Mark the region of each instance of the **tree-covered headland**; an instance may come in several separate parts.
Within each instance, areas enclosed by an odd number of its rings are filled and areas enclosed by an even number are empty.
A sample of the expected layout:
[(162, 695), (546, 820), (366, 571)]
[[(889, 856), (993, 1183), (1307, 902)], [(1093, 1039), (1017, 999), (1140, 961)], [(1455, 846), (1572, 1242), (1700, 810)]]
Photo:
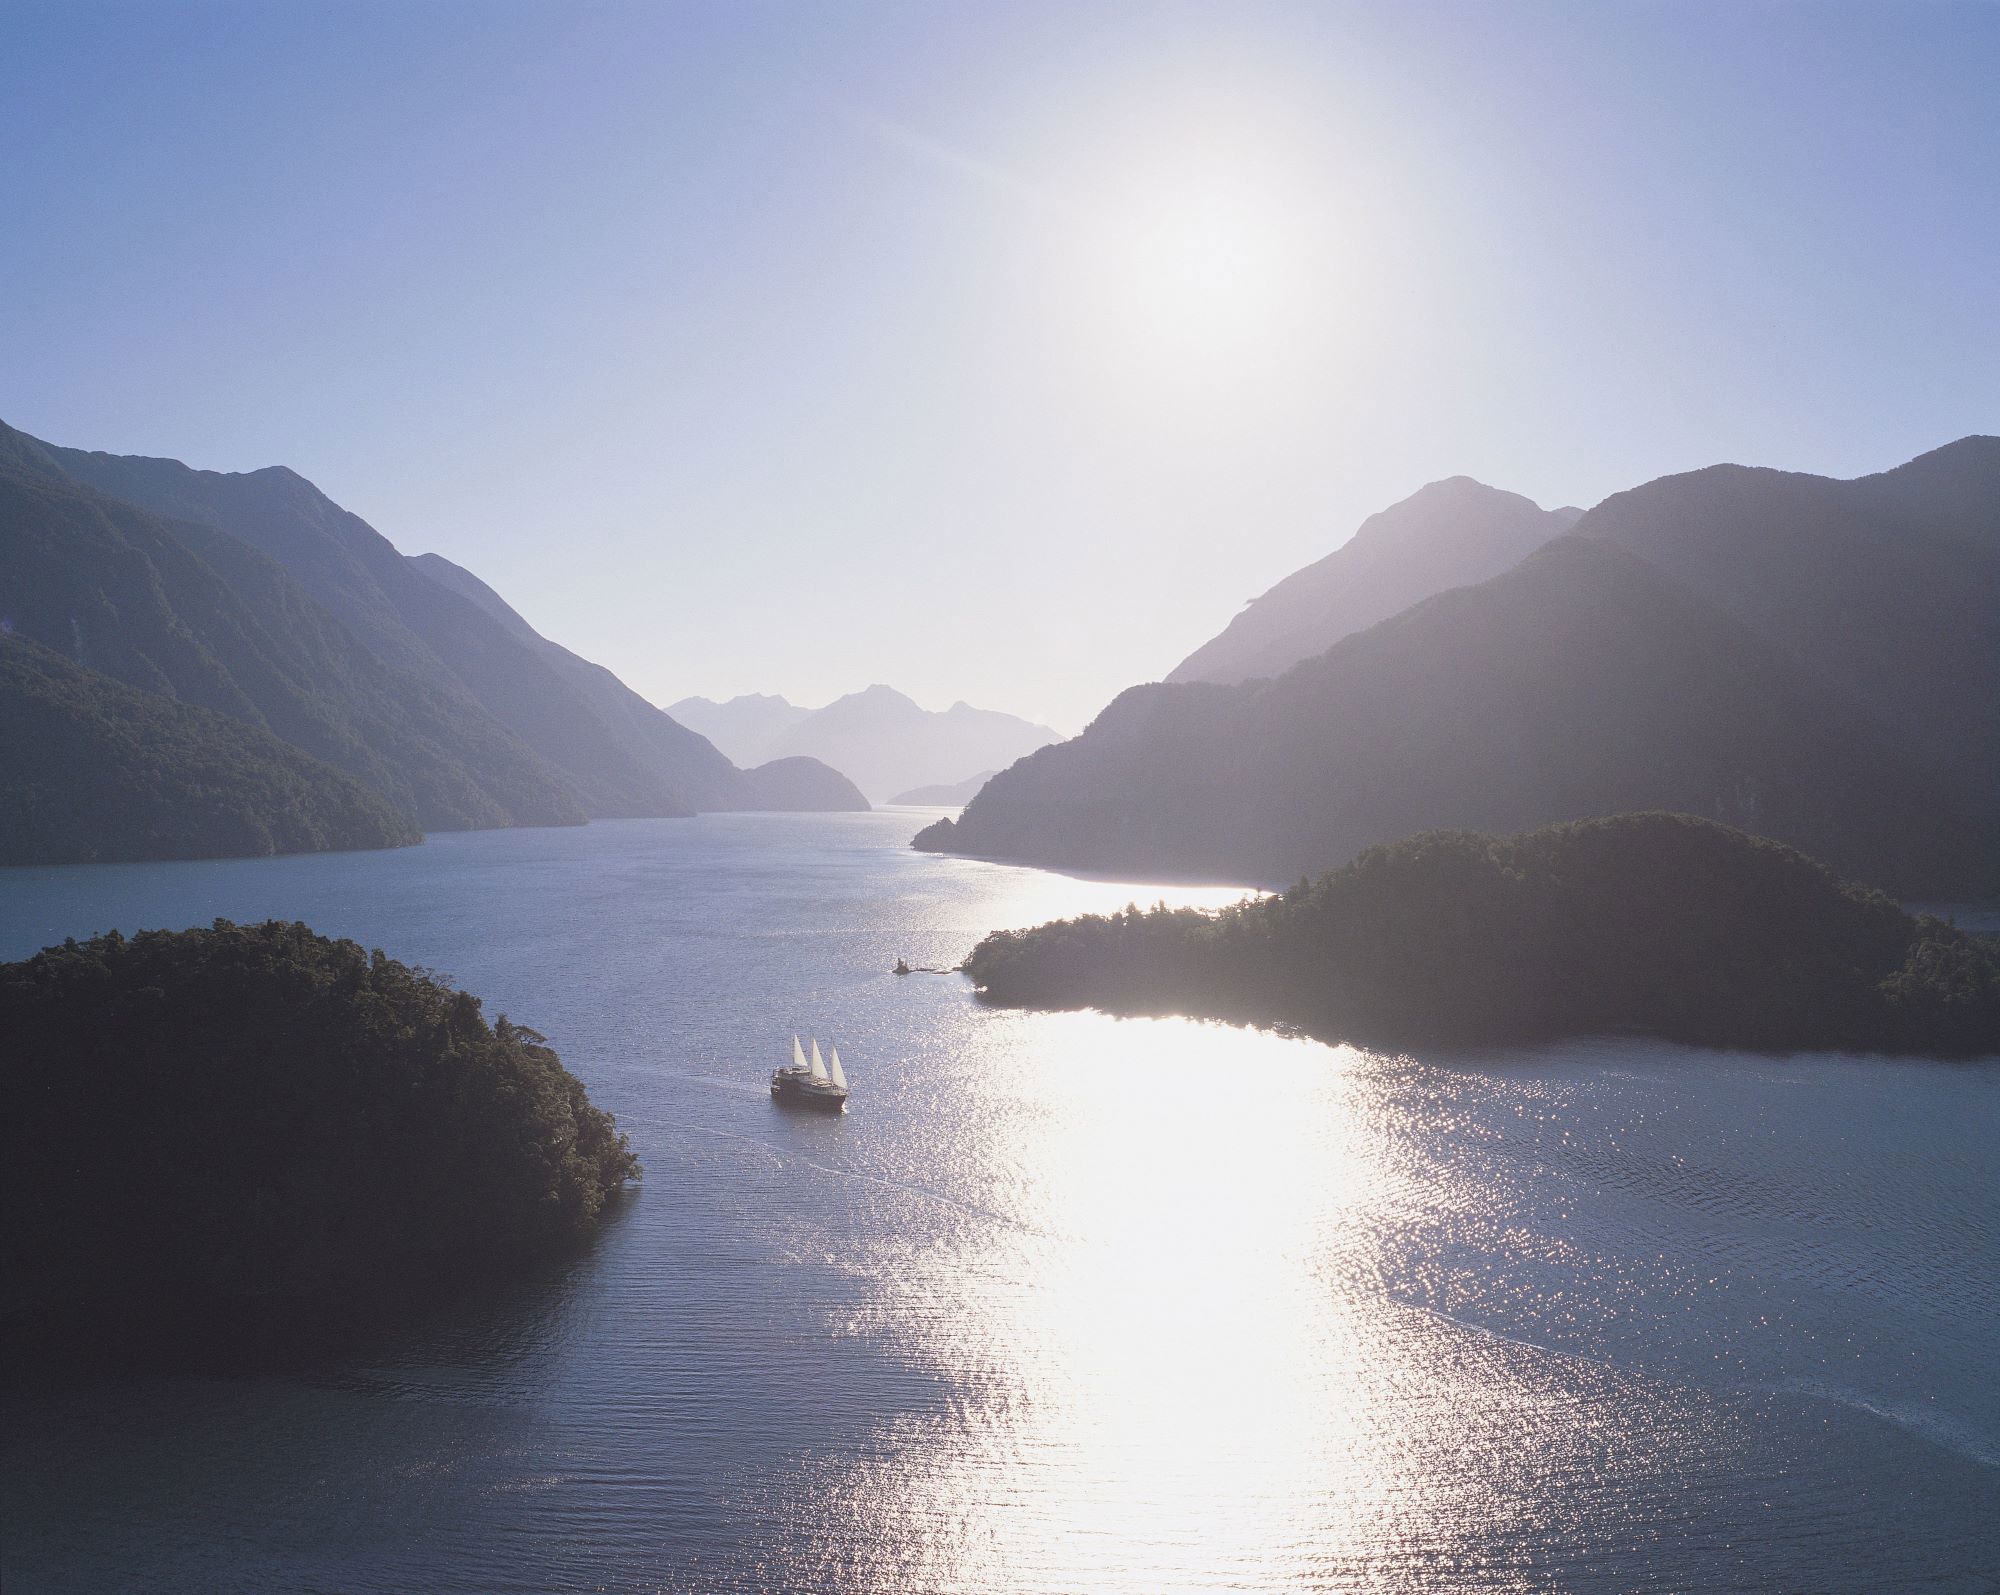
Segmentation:
[(640, 1173), (625, 1138), (538, 1034), (500, 1018), (489, 1024), (478, 999), (419, 969), (295, 923), (216, 924), (211, 928), (73, 940), (0, 968), (0, 1194), (0, 1269), (9, 1316), (60, 1314), (88, 1301), (142, 1329), (149, 1314), (186, 1301), (375, 1290), (406, 1264), (483, 1273), (519, 1269), (587, 1238), (614, 1192)]
[(1796, 850), (1688, 815), (1645, 813), (1550, 826), (1508, 838), (1439, 831), (1369, 850), (1344, 867), (1281, 893), (1212, 912), (1160, 907), (1064, 921), (985, 937), (964, 965), (983, 998), (996, 1004), (1151, 1014), (1176, 1013), (1295, 1027), (1320, 1038), (1380, 1046), (1521, 1041), (1591, 1033), (1638, 1032), (1691, 1043), (1772, 1050), (1845, 1049), (1954, 1055), (2000, 1052), (2000, 946), (1929, 916), (1911, 916), (1882, 893), (1846, 882)]

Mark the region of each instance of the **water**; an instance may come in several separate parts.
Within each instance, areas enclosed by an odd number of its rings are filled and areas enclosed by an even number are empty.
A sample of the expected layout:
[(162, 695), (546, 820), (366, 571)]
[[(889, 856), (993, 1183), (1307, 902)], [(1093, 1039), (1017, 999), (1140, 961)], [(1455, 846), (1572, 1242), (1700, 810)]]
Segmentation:
[[(987, 929), (1157, 897), (1213, 903), (1235, 893), (1099, 883), (907, 852), (908, 814), (731, 817), (440, 837), (418, 851), (253, 862), (0, 871), (0, 958), (103, 928), (294, 916), (443, 971), (554, 1042), (632, 1137), (646, 1184), (581, 1265), (518, 1292), (431, 1314), (391, 1337), (243, 1375), (130, 1378), (0, 1394), (0, 1549), (8, 1595), (40, 1591), (1373, 1591), (1995, 1590), (2000, 1541), (2000, 1068), (1715, 1054), (1626, 1040), (1479, 1056), (1388, 1057), (1197, 1023), (981, 1011), (957, 977), (889, 976), (894, 959), (950, 965)], [(794, 1028), (839, 1042), (856, 1090), (844, 1119), (787, 1116), (764, 1090)]]

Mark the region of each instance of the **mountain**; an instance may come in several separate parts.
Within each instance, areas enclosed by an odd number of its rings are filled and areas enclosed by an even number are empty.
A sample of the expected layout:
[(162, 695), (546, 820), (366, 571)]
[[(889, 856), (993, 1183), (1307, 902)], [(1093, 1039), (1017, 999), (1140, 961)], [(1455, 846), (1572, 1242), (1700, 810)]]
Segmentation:
[[(1036, 753), (989, 781), (959, 819), (927, 827), (917, 846), (1069, 866), (1285, 882), (1339, 864), (1366, 847), (1433, 828), (1509, 833), (1556, 821), (1657, 808), (1703, 815), (1797, 846), (1841, 872), (1907, 896), (1959, 897), (2000, 892), (2000, 807), (1987, 800), (2000, 703), (1992, 678), (1997, 553), (1982, 529), (2000, 501), (1984, 489), (2000, 440), (1971, 439), (1917, 471), (1843, 483), (1728, 468), (1650, 483), (1630, 505), (1612, 499), (1520, 564), (1482, 584), (1441, 592), (1267, 682), (1154, 684), (1121, 694), (1078, 739)], [(1873, 602), (1853, 589), (1847, 562), (1864, 556)]]
[(741, 772), (741, 782), (733, 808), (757, 811), (817, 812), (867, 812), (871, 806), (866, 796), (847, 777), (819, 759), (803, 756), (785, 756), (767, 760)]
[(394, 847), (421, 840), (409, 822), (364, 784), (269, 734), (226, 714), (141, 691), (20, 637), (0, 635), (0, 789), (0, 865), (251, 856), (308, 851)]
[[(54, 532), (50, 502), (15, 507), (22, 540), (40, 542), (40, 640), (65, 652), (93, 643), (64, 607), (101, 566), (98, 548), (118, 539), (126, 593), (169, 600), (146, 609), (165, 644), (128, 649), (122, 680), (238, 714), (364, 778), (430, 827), (579, 822), (587, 817), (687, 815), (703, 808), (859, 808), (866, 800), (834, 771), (791, 763), (752, 777), (598, 667), (543, 639), (476, 577), (434, 556), (415, 560), (283, 466), (242, 474), (193, 470), (177, 461), (58, 448), (9, 432), (0, 462), (8, 480), (70, 499), (66, 532)], [(124, 602), (106, 594), (103, 636), (125, 627)], [(155, 669), (160, 653), (179, 661), (177, 672)], [(147, 571), (175, 573), (164, 585)]]
[(996, 772), (988, 769), (959, 782), (924, 786), (901, 793), (889, 800), (892, 804), (919, 806), (961, 806), (969, 801)]
[(876, 685), (833, 701), (781, 734), (771, 751), (775, 756), (815, 756), (843, 771), (872, 797), (889, 795), (916, 785), (962, 778), (971, 771), (999, 767), (1057, 739), (1055, 731), (1005, 713), (978, 709), (961, 702), (942, 712), (924, 710), (911, 699), (885, 686)]
[(1546, 512), (1527, 499), (1460, 476), (1430, 484), (1401, 502), (1368, 518), (1348, 541), (1323, 558), (1289, 576), (1249, 604), (1227, 627), (1168, 674), (1168, 682), (1209, 681), (1229, 684), (1260, 677), (1274, 677), (1352, 633), (1367, 628), (1440, 591), (1488, 580), (1570, 528), (1583, 512), (1570, 507)]
[(167, 520), (70, 478), (53, 452), (0, 423), (0, 615), (13, 632), (136, 688), (234, 717), (363, 780), (426, 829), (580, 822), (585, 815), (571, 785), (460, 690), (431, 684), (383, 661), (298, 587), (275, 562), (210, 525)]
[(479, 578), (440, 555), (411, 556), (410, 564), (432, 581), (472, 601), (536, 653), (583, 698), (627, 756), (654, 779), (702, 811), (745, 809), (856, 810), (868, 808), (867, 800), (855, 786), (834, 769), (811, 758), (779, 757), (740, 771), (713, 742), (631, 690), (608, 669), (584, 659), (544, 637)]
[(694, 805), (638, 765), (591, 709), (582, 694), (527, 643), (474, 603), (431, 579), (366, 522), (331, 501), (307, 480), (282, 465), (242, 474), (195, 470), (173, 460), (50, 449), (71, 476), (102, 492), (163, 514), (216, 527), (269, 556), (380, 658), (441, 690), (467, 694), (503, 726), (565, 776), (591, 817), (686, 815)]
[(782, 735), (814, 712), (776, 695), (745, 694), (720, 702), (697, 696), (685, 698), (668, 706), (667, 712), (680, 722), (699, 732), (739, 764), (756, 763)]
[(927, 711), (902, 693), (877, 684), (815, 710), (802, 710), (777, 697), (749, 696), (718, 704), (706, 699), (684, 699), (673, 708), (692, 725), (715, 727), (739, 758), (813, 757), (841, 770), (875, 801), (891, 801), (893, 794), (915, 786), (962, 782), (969, 772), (997, 768), (1060, 738), (1054, 730), (1002, 712), (977, 709), (960, 701), (945, 711)]
[(2000, 805), (2000, 438), (1968, 437), (1880, 475), (1845, 481), (1726, 464), (1665, 479), (1611, 497), (1584, 517), (1576, 530), (1631, 549), (1781, 649), (1862, 708), (1879, 734)]

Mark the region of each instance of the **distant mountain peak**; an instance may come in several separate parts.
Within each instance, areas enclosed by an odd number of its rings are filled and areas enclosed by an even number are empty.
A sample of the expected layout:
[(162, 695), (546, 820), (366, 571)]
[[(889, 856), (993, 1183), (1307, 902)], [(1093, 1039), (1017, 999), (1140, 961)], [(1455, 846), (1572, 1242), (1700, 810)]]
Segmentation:
[(1167, 674), (1168, 682), (1207, 680), (1226, 684), (1279, 675), (1357, 631), (1364, 630), (1434, 593), (1488, 579), (1571, 526), (1581, 512), (1545, 511), (1526, 497), (1459, 475), (1432, 482), (1365, 520), (1345, 542), (1318, 561), (1292, 574), (1241, 609), (1225, 629)]
[(1454, 475), (1429, 482), (1401, 502), (1407, 503), (1429, 496), (1474, 496), (1499, 494), (1509, 497), (1519, 497), (1465, 474)]
[(800, 708), (777, 696), (745, 694), (720, 704), (705, 698), (687, 698), (669, 706), (669, 712), (742, 762), (802, 755), (815, 757), (843, 772), (874, 800), (889, 800), (910, 789), (955, 786), (966, 781), (970, 773), (993, 770), (1059, 738), (1055, 730), (1000, 711), (977, 708), (961, 700), (945, 711), (930, 711), (903, 692), (878, 681), (815, 709)]
[(885, 684), (874, 683), (858, 692), (845, 695), (844, 699), (835, 701), (858, 701), (880, 706), (891, 706), (899, 708), (907, 708), (923, 712), (920, 705), (907, 695)]

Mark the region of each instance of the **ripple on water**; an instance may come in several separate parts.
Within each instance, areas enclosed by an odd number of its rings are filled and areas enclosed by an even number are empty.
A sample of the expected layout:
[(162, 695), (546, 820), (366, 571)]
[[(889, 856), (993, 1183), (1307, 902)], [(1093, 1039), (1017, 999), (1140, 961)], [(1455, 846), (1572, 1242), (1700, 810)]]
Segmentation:
[[(649, 1177), (589, 1259), (524, 1291), (445, 1309), (389, 1337), (252, 1376), (19, 1389), (0, 1398), (7, 1590), (860, 1591), (1286, 1590), (1981, 1589), (1999, 1559), (1992, 1323), (2000, 1319), (1994, 1070), (1833, 1058), (1772, 1061), (1617, 1040), (1476, 1057), (1391, 1058), (1208, 1024), (982, 1011), (956, 979), (895, 980), (892, 959), (952, 964), (984, 930), (1157, 897), (1215, 902), (1233, 895), (1094, 882), (908, 853), (905, 816), (739, 816), (446, 837), (416, 852), (232, 864), (14, 872), (0, 903), (0, 952), (105, 927), (294, 915), (452, 974), (549, 1035), (636, 1142)], [(844, 1119), (791, 1118), (769, 1103), (764, 1076), (793, 1029), (840, 1042), (857, 1094)]]

